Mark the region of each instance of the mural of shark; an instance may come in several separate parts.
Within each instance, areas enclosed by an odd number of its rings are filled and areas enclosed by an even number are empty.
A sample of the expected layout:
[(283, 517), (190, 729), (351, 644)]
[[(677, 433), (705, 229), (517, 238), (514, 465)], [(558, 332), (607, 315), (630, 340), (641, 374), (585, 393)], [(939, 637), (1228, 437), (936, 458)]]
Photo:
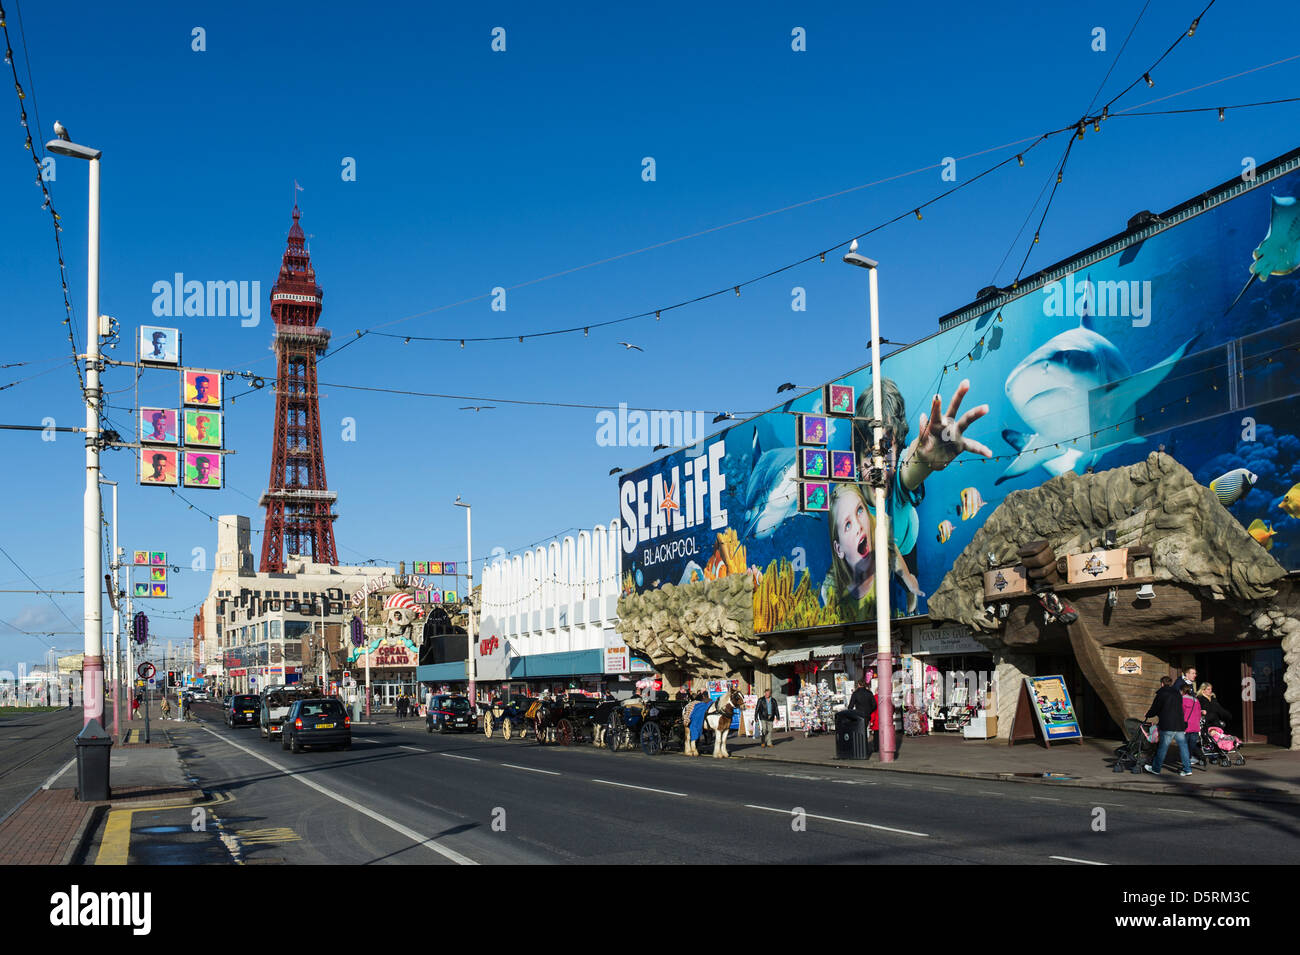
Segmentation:
[[(1091, 317), (1085, 315), (1078, 326), (1058, 334), (1029, 354), (1012, 371), (1005, 382), (1005, 392), (1017, 414), (1032, 430), (1029, 434), (1006, 428), (1002, 437), (1019, 453), (995, 483), (1000, 484), (1041, 465), (1053, 476), (1094, 464), (1108, 451), (1120, 445), (1142, 441), (1128, 421), (1137, 402), (1159, 385), (1190, 346), (1191, 338), (1167, 358), (1141, 373), (1134, 375), (1116, 345), (1093, 329)], [(1093, 429), (1090, 413), (1090, 394), (1098, 388), (1107, 388), (1104, 397), (1109, 418), (1121, 422), (1119, 431), (1109, 426), (1102, 436), (1109, 442), (1100, 445), (1079, 436)]]
[(1270, 226), (1264, 238), (1252, 253), (1253, 261), (1250, 267), (1250, 277), (1226, 311), (1225, 315), (1236, 305), (1255, 280), (1265, 281), (1269, 275), (1286, 275), (1300, 268), (1300, 208), (1295, 197), (1272, 196)]
[(740, 539), (758, 539), (770, 536), (780, 524), (798, 510), (798, 488), (796, 476), (797, 449), (790, 447), (782, 447), (763, 452), (756, 428), (752, 444), (751, 465), (741, 498), (745, 513), (745, 522)]

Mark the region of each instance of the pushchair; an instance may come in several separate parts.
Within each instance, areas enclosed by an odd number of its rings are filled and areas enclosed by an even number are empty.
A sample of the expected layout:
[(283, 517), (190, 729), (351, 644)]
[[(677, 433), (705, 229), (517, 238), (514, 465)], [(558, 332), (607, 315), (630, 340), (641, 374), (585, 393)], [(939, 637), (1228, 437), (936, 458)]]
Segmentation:
[(1242, 744), (1240, 739), (1228, 733), (1216, 724), (1203, 729), (1200, 735), (1204, 758), (1210, 762), (1215, 762), (1224, 767), (1245, 765), (1246, 759), (1241, 750)]
[(1155, 744), (1159, 738), (1158, 731), (1150, 723), (1134, 718), (1127, 718), (1124, 722), (1124, 731), (1126, 742), (1115, 750), (1115, 762), (1112, 768), (1115, 773), (1126, 771), (1136, 774), (1141, 773), (1143, 764), (1150, 761)]

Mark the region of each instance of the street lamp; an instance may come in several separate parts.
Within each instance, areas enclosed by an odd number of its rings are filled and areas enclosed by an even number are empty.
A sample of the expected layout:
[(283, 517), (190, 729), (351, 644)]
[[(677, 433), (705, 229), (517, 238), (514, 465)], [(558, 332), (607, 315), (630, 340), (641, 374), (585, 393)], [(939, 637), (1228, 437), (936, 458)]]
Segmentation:
[(465, 605), (467, 609), (468, 656), (467, 662), (468, 695), (472, 707), (476, 705), (476, 671), (474, 621), (472, 603), (473, 588), (472, 581), (472, 560), (471, 505), (462, 501), (458, 494), (454, 504), (465, 508), (467, 521), (467, 585)]
[(87, 288), (87, 347), (84, 402), (86, 407), (86, 470), (83, 502), (84, 614), (83, 726), (94, 720), (102, 726), (104, 714), (101, 585), (102, 564), (101, 555), (102, 534), (99, 480), (100, 435), (99, 426), (99, 348), (101, 321), (99, 308), (100, 162), (103, 151), (72, 142), (60, 124), (57, 138), (48, 142), (45, 148), (53, 154), (89, 161)]
[(890, 540), (892, 533), (887, 505), (887, 477), (883, 453), (883, 408), (880, 363), (880, 342), (878, 312), (877, 262), (858, 253), (858, 244), (856, 238), (842, 261), (868, 270), (870, 330), (872, 351), (873, 437), (872, 462), (867, 481), (873, 488), (875, 519), (875, 537), (874, 541), (877, 641), (878, 707), (879, 745), (881, 762), (893, 762), (896, 754), (893, 715), (891, 639), (889, 589), (892, 567)]

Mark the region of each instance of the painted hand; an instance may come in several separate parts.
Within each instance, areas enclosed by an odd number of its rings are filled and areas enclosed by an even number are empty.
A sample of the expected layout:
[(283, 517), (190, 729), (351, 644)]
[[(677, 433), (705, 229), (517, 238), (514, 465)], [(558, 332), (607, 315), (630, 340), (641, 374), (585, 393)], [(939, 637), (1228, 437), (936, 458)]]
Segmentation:
[(957, 417), (963, 400), (970, 388), (969, 379), (964, 379), (956, 389), (945, 414), (941, 414), (941, 394), (934, 395), (929, 413), (921, 413), (919, 433), (914, 445), (914, 453), (918, 462), (932, 471), (942, 470), (964, 450), (991, 458), (993, 453), (985, 445), (963, 436), (965, 430), (974, 422), (989, 412), (989, 405), (980, 405)]

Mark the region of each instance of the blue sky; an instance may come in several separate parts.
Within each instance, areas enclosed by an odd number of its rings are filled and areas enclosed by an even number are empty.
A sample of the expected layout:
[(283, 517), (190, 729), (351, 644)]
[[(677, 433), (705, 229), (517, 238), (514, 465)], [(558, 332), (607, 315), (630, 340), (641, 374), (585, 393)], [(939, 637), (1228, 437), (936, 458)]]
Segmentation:
[[(334, 342), (377, 325), (392, 333), (439, 336), (514, 335), (617, 318), (730, 286), (840, 242), (949, 188), (934, 165), (1067, 125), (1084, 113), (1142, 7), (1132, 3), (902, 5), (886, 11), (832, 4), (810, 12), (775, 3), (540, 10), (529, 4), (387, 5), (380, 16), (354, 4), (218, 4), (37, 4), (21, 7), (34, 84), (28, 91), (48, 140), (53, 120), (104, 152), (101, 310), (124, 324), (175, 324), (183, 331), (185, 364), (273, 374), (268, 298), (288, 229), (295, 180)], [(343, 562), (465, 558), (463, 496), (474, 505), (476, 558), (613, 518), (618, 509), (613, 469), (647, 462), (650, 449), (598, 447), (596, 410), (509, 406), (501, 398), (739, 412), (771, 408), (782, 381), (813, 387), (867, 361), (864, 276), (838, 263), (841, 252), (733, 293), (653, 318), (581, 334), (466, 346), (368, 337), (320, 366), (328, 484), (340, 495), (336, 535)], [(1163, 209), (1236, 175), (1247, 155), (1263, 161), (1293, 148), (1297, 103), (1227, 114), (1113, 119), (1076, 146), (1027, 273), (1121, 230), (1134, 211)], [(1060, 136), (984, 180), (867, 239), (862, 250), (880, 261), (882, 335), (909, 341), (936, 331), (938, 317), (1016, 275), (1042, 207), (1012, 244), (1066, 144)], [(0, 392), (0, 423), (84, 423), (64, 330), (54, 247), (11, 94), (0, 95), (0, 314), (7, 332), (0, 362), (48, 362), (0, 370), (0, 385), (53, 367), (50, 373)], [(0, 432), (0, 546), (46, 589), (80, 587), (82, 447), (76, 436)], [(106, 453), (105, 476), (120, 481), (121, 545), (170, 552), (175, 597), (150, 606), (155, 635), (186, 640), (210, 575), (190, 570), (193, 547), (215, 548), (216, 524), (164, 490), (135, 487), (131, 451)], [(1220, 1), (1185, 42), (1115, 108), (1132, 107), (1291, 56), (1300, 9), (1275, 8), (1264, 27)], [(202, 511), (251, 515), (260, 553), (260, 493), (267, 484), (274, 400), (268, 390), (227, 405), (227, 489), (183, 492)], [(179, 271), (188, 279), (261, 281), (261, 325), (245, 329), (236, 318), (154, 319), (152, 284)], [(1098, 101), (1106, 101), (1144, 71), (1204, 4), (1151, 3)], [(52, 184), (84, 343), (86, 170), (67, 159)], [(1288, 97), (1300, 82), (1300, 59), (1151, 105), (1153, 110)], [(81, 622), (81, 597), (0, 593), (0, 619), (28, 631), (71, 631)], [(513, 290), (500, 313), (479, 295), (924, 167), (922, 172)], [(77, 636), (26, 637), (0, 624), (0, 669), (81, 645)], [(346, 384), (481, 396), (494, 410), (459, 411), (468, 401), (401, 397), (343, 389)], [(105, 376), (114, 421), (130, 433), (131, 374), (115, 368)], [(140, 380), (142, 404), (174, 396), (174, 375), (152, 371)], [(1024, 145), (957, 162), (958, 184)], [(0, 590), (31, 587), (15, 564), (0, 554)], [(790, 311), (792, 287), (806, 288), (807, 312)], [(1093, 28), (1107, 30), (1106, 52), (1091, 50)], [(791, 50), (793, 28), (806, 29), (807, 51)], [(490, 50), (496, 26), (506, 28), (506, 52)], [(193, 27), (206, 30), (206, 52), (191, 50)], [(656, 182), (642, 181), (642, 158), (655, 158)], [(343, 418), (356, 419), (357, 441), (342, 441)], [(356, 182), (341, 178), (344, 157), (356, 159)], [(9, 0), (9, 30), (18, 43), (16, 5)]]

